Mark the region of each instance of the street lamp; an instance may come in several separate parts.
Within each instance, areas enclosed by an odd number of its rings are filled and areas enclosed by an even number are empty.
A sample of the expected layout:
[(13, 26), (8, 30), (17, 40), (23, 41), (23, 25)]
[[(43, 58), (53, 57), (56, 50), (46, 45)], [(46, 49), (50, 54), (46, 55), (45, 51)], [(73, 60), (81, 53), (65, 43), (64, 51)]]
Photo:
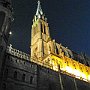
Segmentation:
[(12, 35), (12, 32), (10, 30), (9, 34)]

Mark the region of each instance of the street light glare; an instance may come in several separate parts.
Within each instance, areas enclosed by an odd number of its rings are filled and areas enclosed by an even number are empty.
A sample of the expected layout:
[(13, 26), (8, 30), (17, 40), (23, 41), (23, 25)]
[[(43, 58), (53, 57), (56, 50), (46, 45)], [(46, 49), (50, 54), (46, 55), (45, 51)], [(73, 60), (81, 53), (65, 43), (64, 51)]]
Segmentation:
[(9, 34), (11, 35), (12, 33), (10, 30)]

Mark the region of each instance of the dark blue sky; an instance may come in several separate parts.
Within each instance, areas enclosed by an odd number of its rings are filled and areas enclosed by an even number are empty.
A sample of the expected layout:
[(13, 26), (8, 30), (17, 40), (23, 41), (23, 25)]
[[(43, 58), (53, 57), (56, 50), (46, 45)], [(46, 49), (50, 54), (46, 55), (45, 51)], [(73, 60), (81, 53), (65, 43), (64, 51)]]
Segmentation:
[[(71, 49), (76, 52), (84, 52), (88, 55), (90, 56), (90, 21), (90, 0), (41, 0), (41, 3), (43, 11), (45, 14), (48, 20), (49, 25), (50, 29), (51, 37), (57, 41), (59, 43), (63, 43), (61, 44)], [(28, 53), (30, 52), (29, 46), (30, 46), (31, 29), (32, 21), (34, 15), (36, 11), (37, 5), (37, 0), (12, 0), (13, 6), (13, 16), (15, 20), (14, 21), (12, 25), (12, 30), (13, 34), (10, 37), (10, 42), (13, 46), (15, 48), (25, 52)]]

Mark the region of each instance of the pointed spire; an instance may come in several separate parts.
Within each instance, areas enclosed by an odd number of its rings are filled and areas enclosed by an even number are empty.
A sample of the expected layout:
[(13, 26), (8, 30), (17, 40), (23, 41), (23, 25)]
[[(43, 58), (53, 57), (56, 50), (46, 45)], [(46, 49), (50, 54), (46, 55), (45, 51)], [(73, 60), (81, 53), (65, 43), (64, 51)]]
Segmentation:
[(38, 4), (36, 14), (36, 15), (39, 19), (41, 16), (42, 14), (43, 16), (43, 12), (40, 4), (40, 0), (38, 0)]

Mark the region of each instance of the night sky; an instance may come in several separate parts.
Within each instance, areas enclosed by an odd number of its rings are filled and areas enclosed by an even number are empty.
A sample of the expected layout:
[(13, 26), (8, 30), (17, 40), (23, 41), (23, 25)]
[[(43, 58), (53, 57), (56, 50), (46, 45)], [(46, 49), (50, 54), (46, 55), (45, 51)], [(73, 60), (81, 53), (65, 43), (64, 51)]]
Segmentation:
[[(67, 47), (74, 51), (79, 53), (84, 52), (88, 55), (90, 56), (90, 21), (90, 0), (41, 0), (41, 3), (42, 9), (46, 16), (47, 17), (50, 29), (50, 33), (52, 38), (56, 40), (56, 42), (61, 43), (66, 47)], [(14, 22), (12, 24), (12, 33), (13, 33), (10, 37), (10, 41), (9, 41), (13, 46), (15, 48), (25, 52), (29, 54), (30, 52), (30, 48), (29, 50), (30, 45), (31, 33), (31, 28), (33, 16), (35, 15), (37, 7), (37, 0), (12, 0), (13, 8), (13, 12)]]

